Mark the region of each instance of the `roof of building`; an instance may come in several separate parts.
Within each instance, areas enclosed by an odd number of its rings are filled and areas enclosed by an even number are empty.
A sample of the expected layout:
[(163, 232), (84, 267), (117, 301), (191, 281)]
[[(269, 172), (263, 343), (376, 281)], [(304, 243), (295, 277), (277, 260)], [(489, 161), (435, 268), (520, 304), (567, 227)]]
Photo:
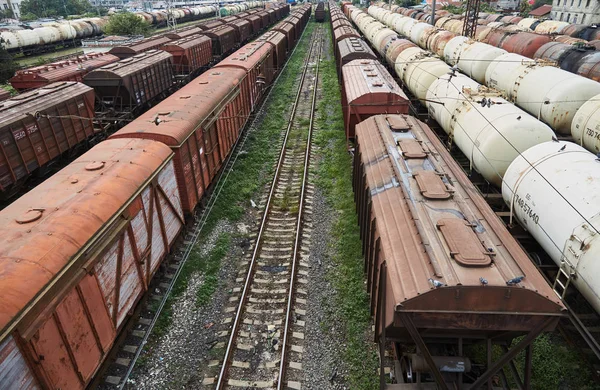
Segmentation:
[(538, 17), (543, 16), (549, 14), (552, 10), (552, 5), (543, 5), (529, 12), (529, 16), (536, 16)]

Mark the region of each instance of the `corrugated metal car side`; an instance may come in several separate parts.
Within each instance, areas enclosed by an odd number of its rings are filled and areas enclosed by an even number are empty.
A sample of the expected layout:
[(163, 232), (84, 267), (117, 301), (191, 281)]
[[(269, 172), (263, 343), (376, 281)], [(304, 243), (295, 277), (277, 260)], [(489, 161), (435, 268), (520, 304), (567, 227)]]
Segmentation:
[[(67, 82), (52, 84), (39, 90), (33, 91), (3, 102), (0, 109), (8, 110), (5, 120), (0, 125), (0, 191), (7, 191), (14, 185), (25, 179), (34, 171), (94, 134), (93, 125), (91, 119), (94, 115), (94, 90), (79, 83)], [(36, 117), (35, 112), (40, 112), (41, 116)]]

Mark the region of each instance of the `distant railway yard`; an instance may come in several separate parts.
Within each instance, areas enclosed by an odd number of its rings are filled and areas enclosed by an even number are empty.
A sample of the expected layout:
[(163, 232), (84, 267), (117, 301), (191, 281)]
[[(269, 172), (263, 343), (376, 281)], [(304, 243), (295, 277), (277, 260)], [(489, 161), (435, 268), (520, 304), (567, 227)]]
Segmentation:
[[(434, 14), (379, 2), (366, 8), (347, 2), (286, 3), (256, 1), (136, 13), (155, 33), (118, 43), (114, 36), (100, 44), (107, 18), (84, 18), (1, 32), (6, 51), (28, 62), (9, 81), (13, 91), (0, 99), (0, 389), (403, 389), (600, 389), (600, 268), (599, 264), (600, 166), (600, 72), (596, 27), (480, 12), (470, 37), (463, 36), (468, 19), (442, 10)], [(83, 55), (80, 41), (91, 38), (105, 50)]]

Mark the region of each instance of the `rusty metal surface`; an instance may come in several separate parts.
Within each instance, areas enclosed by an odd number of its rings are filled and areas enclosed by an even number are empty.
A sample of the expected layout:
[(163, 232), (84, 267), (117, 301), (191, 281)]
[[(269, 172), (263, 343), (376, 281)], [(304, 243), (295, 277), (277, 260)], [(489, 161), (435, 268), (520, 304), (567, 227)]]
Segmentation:
[(5, 191), (12, 186), (24, 180), (34, 171), (94, 134), (92, 119), (94, 115), (94, 90), (82, 84), (73, 82), (62, 82), (52, 84), (30, 92), (23, 93), (0, 103), (0, 190)]
[(226, 25), (219, 25), (203, 32), (207, 36), (211, 38), (212, 40), (213, 55), (220, 56), (229, 53), (235, 47), (236, 41), (236, 32), (234, 28), (230, 26)]
[[(541, 46), (551, 41), (552, 37), (545, 35), (536, 34), (534, 33), (522, 32), (506, 37), (501, 43), (500, 47), (506, 51), (518, 54), (530, 58), (534, 58), (534, 55)], [(493, 45), (491, 42), (489, 44)]]
[(243, 43), (249, 38), (252, 33), (252, 26), (250, 22), (246, 20), (242, 19), (236, 19), (238, 20), (226, 23), (232, 27), (236, 30), (236, 38), (239, 43)]
[(171, 39), (172, 40), (177, 40), (195, 35), (202, 34), (203, 30), (198, 26), (194, 26), (188, 28), (177, 30), (179, 31), (172, 31), (165, 34), (165, 36)]
[(257, 39), (256, 42), (261, 42), (263, 41), (269, 43), (273, 47), (272, 54), (274, 58), (273, 61), (277, 68), (281, 68), (284, 66), (287, 56), (287, 37), (282, 33), (278, 31), (269, 31)]
[[(358, 147), (355, 156), (354, 185), (365, 252), (368, 289), (371, 295), (372, 313), (379, 313), (376, 304), (379, 292), (378, 279), (379, 268), (384, 261), (387, 265), (385, 326), (390, 328), (394, 337), (408, 337), (401, 320), (396, 317), (396, 312), (410, 312), (416, 328), (433, 329), (438, 333), (450, 333), (468, 329), (469, 334), (490, 335), (497, 331), (524, 332), (541, 323), (550, 317), (562, 315), (564, 307), (524, 252), (508, 232), (432, 132), (425, 124), (408, 115), (402, 118), (411, 126), (410, 130), (391, 131), (390, 120), (395, 115), (378, 115), (361, 122), (356, 129)], [(422, 193), (417, 178), (426, 171), (441, 177), (444, 186), (453, 196), (429, 199)], [(419, 141), (427, 155), (420, 158), (406, 158), (402, 144), (407, 140)], [(518, 276), (526, 276), (516, 285), (507, 285), (508, 280)], [(441, 232), (440, 227), (450, 227), (449, 231)], [(459, 224), (464, 227), (461, 233), (458, 229)], [(437, 280), (442, 286), (434, 286)]]
[(97, 96), (102, 100), (110, 100), (111, 104), (117, 108), (132, 107), (145, 103), (168, 89), (172, 86), (173, 72), (172, 64), (173, 58), (171, 54), (161, 50), (151, 50), (89, 72), (84, 78), (84, 83), (94, 88)]
[(296, 37), (295, 26), (292, 24), (285, 21), (281, 21), (281, 22), (275, 25), (271, 30), (274, 31), (278, 31), (282, 33), (286, 36), (288, 42), (288, 46), (292, 46), (294, 45), (296, 41)]
[(171, 54), (173, 57), (174, 72), (177, 74), (183, 74), (188, 75), (209, 64), (212, 60), (212, 41), (208, 36), (199, 35), (197, 36), (192, 36), (171, 42), (161, 47), (161, 49)]
[[(227, 135), (228, 129), (241, 129), (251, 109), (244, 102), (240, 85), (245, 82), (246, 74), (245, 70), (234, 68), (223, 68), (206, 72), (151, 109), (142, 114), (134, 121), (111, 136), (111, 138), (143, 138), (156, 140), (171, 147), (175, 153), (176, 174), (185, 212), (192, 212), (205, 190), (220, 167), (224, 157), (228, 153), (233, 139), (237, 137), (237, 133)], [(222, 116), (226, 118), (218, 120)]]
[(213, 19), (213, 20), (199, 24), (199, 27), (204, 30), (209, 30), (222, 25), (224, 24), (224, 22), (218, 19)]
[(333, 31), (334, 37), (334, 42), (336, 54), (337, 56), (338, 48), (338, 47), (337, 43), (342, 40), (344, 39), (353, 37), (360, 38), (360, 34), (351, 26), (343, 25)]
[(250, 109), (253, 110), (260, 100), (266, 89), (272, 82), (275, 76), (276, 69), (273, 56), (271, 54), (273, 49), (271, 45), (264, 42), (252, 42), (247, 44), (214, 66), (213, 69), (218, 72), (222, 69), (229, 69), (233, 68), (244, 69), (247, 74), (243, 82), (244, 86), (250, 95), (249, 99), (250, 103)]
[(347, 138), (353, 138), (354, 134), (353, 130), (357, 123), (373, 115), (387, 113), (409, 113), (409, 99), (386, 69), (376, 60), (361, 59), (348, 62), (342, 68), (342, 93), (343, 109)]
[(338, 42), (338, 66), (341, 75), (341, 67), (351, 61), (363, 59), (368, 60), (377, 60), (377, 56), (363, 40), (359, 38), (351, 37), (342, 40)]
[(119, 58), (108, 53), (91, 53), (91, 54), (77, 57), (71, 60), (57, 62), (21, 70), (18, 70), (15, 75), (9, 81), (14, 88), (20, 91), (41, 87), (54, 82), (65, 81), (76, 81), (81, 82), (84, 75), (93, 70), (114, 62), (118, 61)]
[(171, 39), (165, 36), (158, 36), (144, 39), (140, 41), (125, 45), (114, 47), (108, 52), (122, 59), (131, 57), (141, 53), (146, 52), (150, 50), (154, 50), (171, 41)]
[[(3, 298), (3, 304), (0, 308), (0, 340), (26, 315), (36, 317), (33, 313), (42, 309), (47, 310), (46, 304), (55, 297), (49, 293), (54, 288), (61, 289), (72, 281), (63, 277), (70, 272), (79, 272), (89, 259), (86, 254), (94, 248), (94, 243), (105, 239), (106, 229), (110, 232), (110, 226), (121, 218), (124, 208), (171, 157), (171, 151), (165, 145), (147, 140), (109, 140), (101, 143), (59, 172), (0, 212), (0, 231), (2, 252), (0, 256), (0, 293)], [(21, 322), (19, 326), (27, 326), (29, 322)], [(25, 274), (28, 282), (23, 284)]]

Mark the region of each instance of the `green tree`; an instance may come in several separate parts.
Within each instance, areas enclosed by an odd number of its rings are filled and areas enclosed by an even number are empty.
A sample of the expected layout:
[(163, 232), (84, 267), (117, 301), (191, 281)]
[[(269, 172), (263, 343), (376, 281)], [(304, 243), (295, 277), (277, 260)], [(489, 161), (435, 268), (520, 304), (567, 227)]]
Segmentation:
[(529, 13), (532, 9), (531, 4), (526, 0), (522, 0), (519, 7), (519, 13), (521, 17), (527, 17)]
[(104, 29), (107, 34), (122, 35), (146, 35), (149, 31), (150, 25), (134, 14), (130, 12), (122, 12), (111, 15), (107, 24)]
[[(6, 83), (7, 80), (14, 76), (15, 72), (17, 68), (15, 63), (13, 61), (12, 57), (5, 49), (0, 46), (0, 83)], [(0, 43), (2, 40), (0, 37)]]
[(400, 6), (406, 8), (420, 4), (420, 0), (395, 0), (395, 3)]
[(11, 19), (9, 18), (14, 18), (14, 14), (12, 9), (8, 9), (4, 10), (0, 10), (0, 20)]
[(55, 17), (59, 16), (66, 17), (70, 15), (80, 15), (90, 11), (90, 12), (94, 10), (90, 3), (86, 0), (24, 0), (21, 4), (21, 13), (24, 15), (34, 15), (37, 17)]

